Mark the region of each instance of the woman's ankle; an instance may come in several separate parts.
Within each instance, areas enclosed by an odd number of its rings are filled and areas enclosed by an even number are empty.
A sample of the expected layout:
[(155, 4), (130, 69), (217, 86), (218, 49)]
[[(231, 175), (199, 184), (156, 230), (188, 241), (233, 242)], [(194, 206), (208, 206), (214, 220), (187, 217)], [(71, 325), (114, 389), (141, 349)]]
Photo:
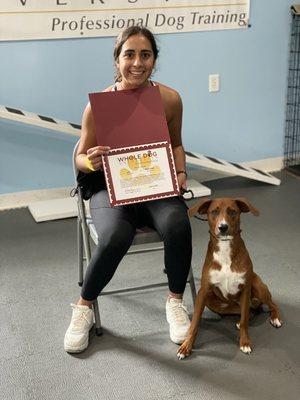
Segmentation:
[(179, 294), (171, 292), (169, 292), (168, 297), (168, 301), (170, 298), (181, 299), (183, 298), (183, 294)]
[(93, 301), (90, 301), (83, 299), (81, 296), (77, 303), (77, 305), (81, 305), (88, 306), (90, 308), (92, 308)]

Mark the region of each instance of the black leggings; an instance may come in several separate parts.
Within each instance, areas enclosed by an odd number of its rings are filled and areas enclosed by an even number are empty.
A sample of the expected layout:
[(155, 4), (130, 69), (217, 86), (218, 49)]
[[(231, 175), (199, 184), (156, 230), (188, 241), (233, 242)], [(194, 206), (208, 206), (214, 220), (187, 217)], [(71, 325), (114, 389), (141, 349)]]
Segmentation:
[(154, 228), (162, 237), (164, 244), (164, 261), (168, 279), (169, 291), (180, 294), (184, 292), (191, 263), (192, 250), (191, 237), (191, 229), (186, 206), (182, 199), (175, 197), (124, 206), (110, 207), (107, 191), (101, 190), (92, 197), (90, 203), (91, 214), (98, 236), (98, 245), (87, 268), (81, 294), (82, 298), (89, 301), (95, 300), (102, 290), (109, 282), (113, 276), (121, 260), (131, 245), (137, 227), (148, 226)]

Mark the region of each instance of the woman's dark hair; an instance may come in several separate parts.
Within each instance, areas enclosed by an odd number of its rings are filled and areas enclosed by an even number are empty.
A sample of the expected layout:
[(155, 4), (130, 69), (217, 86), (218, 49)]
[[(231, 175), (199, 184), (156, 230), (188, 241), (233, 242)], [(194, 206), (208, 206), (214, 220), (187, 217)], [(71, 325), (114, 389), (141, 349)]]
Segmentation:
[[(154, 56), (154, 60), (156, 60), (158, 56), (159, 51), (154, 36), (150, 30), (144, 27), (138, 26), (130, 26), (121, 32), (118, 36), (115, 43), (114, 52), (114, 54), (113, 52), (115, 64), (118, 60), (118, 58), (121, 52), (123, 44), (128, 40), (128, 38), (134, 35), (139, 34), (145, 36), (149, 41), (151, 45)], [(116, 72), (115, 79), (116, 82), (121, 80), (121, 76), (117, 68)]]

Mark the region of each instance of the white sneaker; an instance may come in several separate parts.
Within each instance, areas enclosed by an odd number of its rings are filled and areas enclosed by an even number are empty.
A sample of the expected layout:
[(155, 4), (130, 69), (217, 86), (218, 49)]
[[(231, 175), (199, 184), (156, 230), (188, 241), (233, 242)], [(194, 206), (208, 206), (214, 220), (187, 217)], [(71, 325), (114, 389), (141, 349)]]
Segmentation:
[(166, 314), (167, 320), (170, 326), (170, 337), (173, 342), (177, 344), (181, 344), (186, 339), (189, 327), (190, 327), (190, 321), (188, 315), (187, 308), (183, 304), (181, 299), (177, 299), (172, 297), (167, 300), (166, 307)]
[(82, 351), (87, 348), (89, 339), (89, 332), (93, 325), (93, 310), (87, 306), (83, 305), (70, 304), (73, 310), (71, 322), (66, 332), (64, 340), (64, 348), (66, 352), (73, 353), (77, 353)]

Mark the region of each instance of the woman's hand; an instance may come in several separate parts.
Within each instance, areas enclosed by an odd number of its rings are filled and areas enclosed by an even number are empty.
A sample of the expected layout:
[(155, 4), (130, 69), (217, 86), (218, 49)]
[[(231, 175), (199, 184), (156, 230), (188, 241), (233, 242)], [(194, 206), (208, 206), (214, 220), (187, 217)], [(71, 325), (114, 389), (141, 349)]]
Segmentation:
[(183, 173), (179, 173), (177, 176), (179, 188), (180, 190), (183, 189), (187, 189), (186, 181), (187, 179), (186, 174)]
[(87, 157), (87, 161), (86, 163), (88, 168), (95, 171), (98, 170), (102, 170), (103, 168), (102, 159), (102, 155), (103, 155), (107, 154), (110, 149), (110, 147), (106, 146), (97, 146), (88, 149), (86, 159)]

